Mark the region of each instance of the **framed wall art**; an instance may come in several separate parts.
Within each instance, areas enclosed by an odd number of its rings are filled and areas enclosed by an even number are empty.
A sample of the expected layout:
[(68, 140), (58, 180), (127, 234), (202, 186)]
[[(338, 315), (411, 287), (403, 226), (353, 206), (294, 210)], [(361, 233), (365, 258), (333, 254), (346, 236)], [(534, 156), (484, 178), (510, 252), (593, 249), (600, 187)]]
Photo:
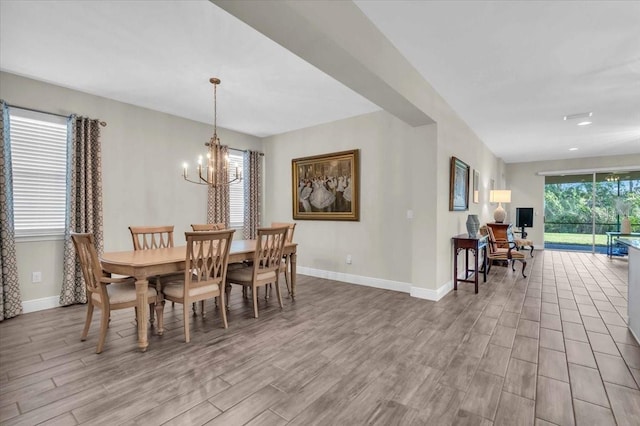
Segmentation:
[(450, 168), (450, 190), (449, 211), (464, 211), (469, 209), (469, 179), (470, 167), (461, 160), (455, 157), (451, 157)]
[(479, 203), (479, 198), (480, 198), (479, 194), (480, 180), (479, 170), (474, 170), (473, 175), (473, 201), (475, 204)]
[(292, 164), (292, 185), (293, 219), (300, 220), (314, 220), (359, 221), (359, 195), (360, 187), (359, 164), (359, 150), (353, 150), (293, 159)]

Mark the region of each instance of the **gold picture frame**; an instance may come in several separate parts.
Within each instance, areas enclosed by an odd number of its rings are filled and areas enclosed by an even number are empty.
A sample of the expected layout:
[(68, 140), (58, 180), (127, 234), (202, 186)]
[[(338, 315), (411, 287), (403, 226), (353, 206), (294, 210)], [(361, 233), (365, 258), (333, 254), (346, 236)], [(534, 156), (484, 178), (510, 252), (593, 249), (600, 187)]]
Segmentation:
[(301, 158), (292, 159), (292, 180), (293, 220), (323, 220), (346, 221), (359, 221), (359, 193), (360, 187), (359, 164), (359, 149), (352, 150)]

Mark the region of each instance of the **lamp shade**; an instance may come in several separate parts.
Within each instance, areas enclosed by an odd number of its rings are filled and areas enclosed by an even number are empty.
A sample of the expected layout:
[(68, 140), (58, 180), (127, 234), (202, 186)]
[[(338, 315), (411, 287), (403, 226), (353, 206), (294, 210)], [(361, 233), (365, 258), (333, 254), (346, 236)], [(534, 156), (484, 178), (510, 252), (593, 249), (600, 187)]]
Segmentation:
[(511, 201), (511, 190), (491, 190), (490, 193), (490, 202), (493, 203), (497, 202), (510, 203)]

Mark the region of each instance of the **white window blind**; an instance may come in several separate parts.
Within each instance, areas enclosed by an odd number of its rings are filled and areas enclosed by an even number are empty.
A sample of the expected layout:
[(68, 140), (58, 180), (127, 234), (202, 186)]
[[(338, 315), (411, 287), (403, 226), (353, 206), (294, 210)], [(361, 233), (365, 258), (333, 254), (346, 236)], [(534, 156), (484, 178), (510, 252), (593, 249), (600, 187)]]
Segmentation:
[(10, 140), (12, 163), (14, 210), (14, 224), (16, 236), (63, 235), (65, 227), (67, 147), (67, 118), (15, 108), (10, 108)]
[[(243, 227), (244, 223), (244, 185), (245, 171), (243, 171), (243, 181), (234, 183), (229, 185), (230, 199), (230, 227)], [(236, 165), (241, 169), (243, 169), (243, 155), (242, 151), (229, 150), (229, 169), (228, 167), (229, 181), (235, 178)]]

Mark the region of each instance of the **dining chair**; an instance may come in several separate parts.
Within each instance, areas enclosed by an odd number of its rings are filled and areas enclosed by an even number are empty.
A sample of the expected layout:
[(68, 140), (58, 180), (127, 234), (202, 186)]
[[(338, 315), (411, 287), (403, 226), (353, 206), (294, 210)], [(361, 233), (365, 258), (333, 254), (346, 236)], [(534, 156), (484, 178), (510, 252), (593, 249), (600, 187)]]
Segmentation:
[(173, 238), (174, 226), (130, 226), (129, 228), (133, 242), (134, 250), (140, 250), (173, 247), (174, 245)]
[[(71, 237), (79, 260), (87, 291), (87, 314), (84, 328), (81, 337), (81, 341), (86, 341), (92, 319), (94, 307), (98, 307), (102, 311), (100, 333), (96, 353), (102, 353), (109, 323), (110, 311), (129, 308), (137, 306), (137, 299), (135, 283), (135, 279), (131, 277), (119, 278), (112, 278), (103, 270), (96, 251), (94, 237), (89, 233), (76, 233), (72, 232)], [(156, 305), (159, 300), (157, 290), (150, 286), (147, 291), (150, 308), (159, 308), (162, 304)], [(162, 310), (158, 309), (157, 316), (161, 327), (163, 323)]]
[[(133, 243), (134, 250), (142, 250), (164, 248), (173, 247), (174, 243), (173, 239), (174, 225), (168, 225), (166, 226), (130, 226), (129, 228)], [(183, 272), (154, 276), (151, 280), (160, 294), (163, 281), (170, 280), (181, 277)], [(150, 316), (150, 323), (153, 324), (154, 320), (153, 313)], [(194, 306), (194, 316), (196, 313)]]
[(508, 239), (496, 239), (493, 232), (492, 228), (487, 226), (482, 226), (480, 229), (480, 234), (488, 236), (488, 252), (487, 256), (488, 260), (488, 265), (485, 265), (488, 274), (494, 261), (506, 261), (507, 265), (511, 263), (513, 272), (515, 270), (515, 262), (516, 260), (522, 263), (522, 274), (526, 279), (525, 270), (527, 263), (525, 259), (525, 255), (517, 250), (515, 242)]
[[(291, 294), (290, 284), (291, 280), (290, 263), (290, 259), (288, 254), (284, 254), (282, 264), (280, 268), (280, 273), (284, 273), (286, 286), (288, 291), (289, 295)], [(290, 223), (272, 222), (271, 225), (272, 228), (281, 227), (287, 227), (286, 243), (292, 243), (293, 239), (296, 223)]]
[(226, 223), (215, 223), (211, 224), (191, 224), (192, 230), (195, 231), (208, 231), (219, 230), (223, 230), (227, 228), (225, 224)]
[(220, 231), (205, 231), (185, 232), (185, 238), (187, 242), (186, 253), (185, 271), (181, 280), (174, 280), (164, 283), (162, 291), (165, 299), (183, 304), (183, 314), (185, 341), (190, 343), (190, 323), (189, 312), (186, 307), (201, 300), (202, 315), (205, 316), (204, 301), (214, 297), (220, 299), (219, 306), (224, 328), (228, 327), (224, 300), (225, 294), (224, 288), (227, 271), (227, 267), (231, 243), (235, 230), (222, 230)]
[(253, 263), (249, 266), (229, 271), (226, 278), (227, 304), (232, 283), (243, 286), (243, 288), (251, 288), (253, 303), (254, 317), (258, 319), (257, 288), (269, 284), (275, 284), (276, 292), (280, 308), (283, 307), (281, 294), (279, 287), (279, 273), (282, 262), (283, 251), (286, 240), (286, 235), (288, 228), (284, 227), (276, 228), (259, 228), (256, 240), (256, 247), (253, 259)]

